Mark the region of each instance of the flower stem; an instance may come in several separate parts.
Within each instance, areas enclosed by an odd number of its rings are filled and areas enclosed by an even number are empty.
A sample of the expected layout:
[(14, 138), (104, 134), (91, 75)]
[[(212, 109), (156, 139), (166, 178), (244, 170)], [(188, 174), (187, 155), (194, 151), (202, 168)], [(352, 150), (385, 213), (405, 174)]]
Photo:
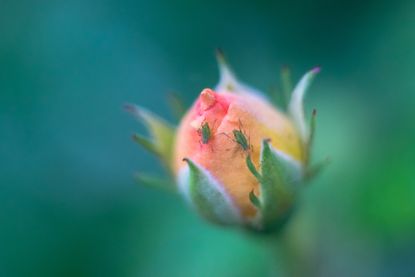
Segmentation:
[(289, 277), (316, 276), (312, 258), (304, 245), (299, 244), (295, 232), (291, 228), (287, 228), (276, 234), (265, 235), (262, 241), (271, 258), (270, 261), (272, 264), (272, 276), (285, 276)]

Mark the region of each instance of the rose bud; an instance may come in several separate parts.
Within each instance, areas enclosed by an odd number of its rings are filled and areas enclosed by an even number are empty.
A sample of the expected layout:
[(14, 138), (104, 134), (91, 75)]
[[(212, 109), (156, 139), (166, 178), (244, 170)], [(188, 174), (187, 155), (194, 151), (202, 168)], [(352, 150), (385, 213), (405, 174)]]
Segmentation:
[[(315, 111), (311, 121), (311, 129), (305, 122), (303, 107), (304, 94), (313, 78), (319, 70), (316, 68), (307, 73), (293, 90), (286, 114), (272, 105), (262, 93), (238, 81), (230, 70), (221, 56), (219, 56), (221, 79), (216, 89), (204, 88), (198, 98), (182, 119), (176, 131), (161, 119), (149, 112), (135, 106), (127, 106), (130, 110), (149, 127), (152, 138), (148, 139), (138, 135), (134, 137), (139, 143), (160, 157), (177, 181), (178, 190), (198, 213), (210, 221), (224, 225), (241, 225), (257, 231), (279, 230), (291, 215), (298, 194), (303, 184), (312, 174), (309, 165), (311, 142), (313, 138)], [(149, 179), (140, 178), (148, 183)]]

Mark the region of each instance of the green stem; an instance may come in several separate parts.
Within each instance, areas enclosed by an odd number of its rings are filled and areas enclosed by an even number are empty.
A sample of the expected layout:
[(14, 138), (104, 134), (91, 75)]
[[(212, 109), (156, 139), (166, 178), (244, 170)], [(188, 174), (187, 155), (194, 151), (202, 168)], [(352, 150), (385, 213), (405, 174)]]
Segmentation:
[(298, 241), (295, 232), (290, 228), (286, 228), (281, 233), (264, 235), (264, 237), (260, 238), (261, 242), (269, 253), (271, 257), (272, 268), (272, 272), (271, 276), (296, 277), (309, 276), (316, 276), (312, 258), (309, 253), (302, 245), (297, 243)]

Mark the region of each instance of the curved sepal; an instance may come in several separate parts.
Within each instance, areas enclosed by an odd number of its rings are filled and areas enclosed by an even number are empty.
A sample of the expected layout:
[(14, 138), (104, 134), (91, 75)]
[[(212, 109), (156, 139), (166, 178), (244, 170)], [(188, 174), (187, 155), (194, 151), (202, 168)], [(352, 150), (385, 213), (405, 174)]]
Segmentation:
[(215, 88), (215, 91), (219, 93), (228, 92), (226, 93), (247, 94), (254, 94), (263, 97), (265, 97), (263, 93), (258, 90), (251, 87), (239, 81), (229, 66), (221, 50), (217, 50), (216, 55), (219, 69), (220, 77), (219, 82)]
[(289, 67), (285, 66), (281, 68), (281, 74), (282, 90), (284, 97), (287, 102), (290, 97), (291, 92), (293, 91), (292, 82), (291, 71)]
[(150, 134), (150, 138), (146, 138), (142, 136), (137, 134), (133, 136), (134, 140), (146, 149), (151, 152), (157, 155), (165, 164), (169, 165), (172, 157), (172, 150), (175, 132), (174, 128), (161, 118), (147, 110), (143, 108), (136, 105), (130, 104), (126, 104), (125, 109), (137, 118), (141, 122), (146, 126)]
[(330, 160), (331, 159), (327, 158), (326, 159), (317, 163), (307, 167), (306, 170), (305, 175), (304, 177), (306, 181), (310, 181), (311, 180), (321, 173), (321, 171), (330, 164)]
[(271, 146), (268, 140), (263, 140), (261, 152), (261, 163), (260, 194), (259, 198), (260, 202), (262, 221), (265, 227), (272, 225), (286, 214), (290, 209), (293, 203), (298, 184), (302, 180), (303, 171), (302, 166), (296, 161), (287, 155)]
[(299, 132), (303, 142), (307, 143), (309, 136), (309, 131), (307, 128), (304, 113), (303, 103), (306, 92), (317, 73), (320, 71), (320, 68), (316, 67), (305, 74), (294, 88), (288, 108), (288, 110)]
[(169, 179), (163, 179), (158, 177), (145, 174), (141, 173), (136, 173), (134, 176), (136, 181), (141, 184), (148, 186), (148, 187), (160, 189), (171, 192), (176, 192), (177, 188), (173, 181)]
[(192, 206), (197, 210), (197, 212), (206, 218), (214, 222), (226, 225), (233, 224), (241, 224), (241, 217), (238, 211), (225, 191), (218, 181), (214, 179), (209, 172), (189, 159), (183, 159), (189, 165), (183, 168), (179, 173), (178, 179), (179, 187)]
[(168, 93), (169, 102), (168, 100), (171, 109), (173, 112), (177, 120), (180, 121), (183, 116), (185, 115), (186, 111), (187, 110), (183, 100), (182, 97), (175, 93), (170, 93), (169, 95)]

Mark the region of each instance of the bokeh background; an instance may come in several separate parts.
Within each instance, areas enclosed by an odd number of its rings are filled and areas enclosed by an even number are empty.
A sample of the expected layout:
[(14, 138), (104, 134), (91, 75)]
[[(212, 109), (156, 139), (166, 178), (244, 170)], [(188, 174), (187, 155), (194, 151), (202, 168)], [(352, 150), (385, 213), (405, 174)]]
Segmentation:
[(170, 1), (166, 0), (138, 1), (121, 0), (25, 1), (0, 0), (0, 276), (283, 276), (281, 260), (274, 252), (284, 252), (284, 244), (273, 244), (240, 231), (211, 226), (193, 214), (176, 195), (139, 185), (132, 179), (135, 170), (162, 176), (163, 172), (156, 160), (132, 142), (130, 135), (134, 132), (144, 132), (144, 128), (121, 109), (124, 102), (134, 102), (153, 110), (173, 123), (177, 123), (168, 108), (167, 93), (176, 92), (190, 105), (202, 88), (214, 86), (219, 79), (213, 49), (221, 47), (240, 78), (264, 91), (270, 91), (279, 86), (279, 70), (284, 65), (290, 65), (295, 81), (308, 69), (320, 64), (322, 70), (307, 97), (307, 110), (315, 107), (319, 110), (315, 154), (316, 160), (329, 156), (333, 162), (304, 192), (298, 212), (286, 231), (295, 238), (288, 258), (298, 271), (310, 276), (415, 276), (415, 108), (415, 1), (326, 1), (322, 0), (286, 1)]

